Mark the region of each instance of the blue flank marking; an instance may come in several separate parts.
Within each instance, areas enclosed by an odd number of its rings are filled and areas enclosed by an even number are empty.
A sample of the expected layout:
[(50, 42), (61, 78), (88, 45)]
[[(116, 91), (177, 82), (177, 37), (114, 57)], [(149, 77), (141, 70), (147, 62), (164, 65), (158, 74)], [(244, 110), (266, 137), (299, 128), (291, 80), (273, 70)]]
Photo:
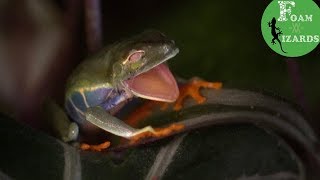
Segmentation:
[(85, 103), (83, 97), (81, 93), (77, 92), (76, 92), (72, 94), (69, 101), (71, 100), (76, 107), (77, 108), (83, 112), (88, 108)]
[(128, 99), (126, 97), (125, 91), (112, 91), (112, 93), (108, 96), (107, 100), (100, 105), (102, 107), (106, 110), (108, 111), (110, 110), (121, 103), (122, 102)]
[(85, 91), (82, 95), (80, 92), (76, 92), (71, 95), (71, 96), (67, 101), (65, 105), (68, 113), (71, 118), (81, 124), (84, 123), (85, 118), (84, 115), (83, 115), (87, 108), (96, 106), (100, 106), (106, 110), (107, 111), (112, 110), (110, 109), (114, 108), (122, 102), (126, 100), (126, 96), (125, 91), (119, 91), (112, 89), (103, 88), (99, 88), (93, 91)]
[(91, 107), (96, 106), (102, 103), (107, 99), (109, 98), (105, 96), (108, 96), (110, 92), (111, 94), (112, 89), (110, 88), (99, 88), (93, 91), (85, 91), (84, 93), (88, 106)]

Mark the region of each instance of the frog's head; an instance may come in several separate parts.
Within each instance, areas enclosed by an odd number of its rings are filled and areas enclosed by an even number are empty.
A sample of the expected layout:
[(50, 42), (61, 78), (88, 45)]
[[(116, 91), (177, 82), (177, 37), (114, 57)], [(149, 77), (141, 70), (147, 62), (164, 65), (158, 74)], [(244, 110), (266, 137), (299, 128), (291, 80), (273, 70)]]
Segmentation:
[(175, 56), (179, 51), (174, 42), (158, 31), (147, 31), (130, 39), (116, 44), (110, 52), (113, 52), (113, 56), (116, 60), (113, 64), (112, 76), (114, 84), (122, 87), (134, 95), (142, 98), (159, 101), (172, 102), (176, 100), (179, 94), (178, 86), (168, 67), (164, 63), (169, 59)]

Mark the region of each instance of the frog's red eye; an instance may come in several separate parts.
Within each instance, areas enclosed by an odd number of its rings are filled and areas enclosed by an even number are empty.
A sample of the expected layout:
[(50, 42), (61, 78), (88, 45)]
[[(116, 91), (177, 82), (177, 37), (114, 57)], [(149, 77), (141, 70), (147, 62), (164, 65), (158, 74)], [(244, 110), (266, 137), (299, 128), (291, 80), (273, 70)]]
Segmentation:
[(145, 53), (145, 52), (141, 50), (142, 51), (136, 51), (131, 54), (130, 55), (128, 59), (129, 62), (135, 62), (141, 59)]

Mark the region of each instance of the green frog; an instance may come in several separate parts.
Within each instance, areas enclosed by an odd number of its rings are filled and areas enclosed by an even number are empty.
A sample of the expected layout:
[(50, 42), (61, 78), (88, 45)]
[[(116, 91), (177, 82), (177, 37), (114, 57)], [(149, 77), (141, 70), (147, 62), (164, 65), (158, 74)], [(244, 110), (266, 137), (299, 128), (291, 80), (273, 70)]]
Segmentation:
[[(72, 73), (67, 82), (67, 86), (65, 100), (65, 106), (67, 113), (79, 126), (80, 131), (88, 133), (96, 131), (99, 128), (111, 133), (125, 138), (129, 138), (138, 134), (148, 131), (153, 132), (153, 128), (149, 126), (142, 129), (136, 129), (129, 126), (121, 120), (113, 116), (120, 108), (134, 97), (138, 97), (146, 99), (167, 102), (175, 102), (179, 95), (179, 89), (176, 81), (165, 62), (175, 56), (179, 51), (173, 40), (168, 39), (165, 35), (158, 31), (146, 31), (129, 39), (127, 39), (116, 43), (102, 50), (96, 55), (83, 61)], [(70, 131), (78, 132), (73, 127)], [(71, 136), (76, 138), (76, 135)]]
[[(156, 134), (156, 131), (150, 126), (139, 129), (134, 128), (114, 116), (125, 104), (135, 97), (168, 103), (176, 102), (175, 110), (181, 109), (183, 100), (186, 96), (190, 95), (200, 103), (204, 102), (205, 98), (199, 94), (199, 87), (209, 87), (219, 88), (220, 84), (216, 85), (209, 82), (194, 80), (188, 86), (183, 86), (181, 96), (179, 96), (179, 89), (176, 81), (165, 62), (178, 54), (179, 50), (173, 41), (160, 32), (153, 30), (149, 30), (128, 39), (117, 42), (103, 49), (95, 55), (85, 60), (79, 65), (75, 69), (67, 81), (65, 101), (65, 108), (68, 115), (74, 122), (63, 121), (66, 117), (60, 119), (60, 124), (58, 132), (64, 141), (73, 141), (78, 137), (78, 133), (93, 134), (100, 129), (115, 135), (130, 139), (145, 133)], [(173, 129), (182, 129), (178, 126), (173, 126)], [(56, 115), (59, 110), (57, 108)], [(98, 150), (102, 149), (98, 146)], [(61, 109), (59, 114), (62, 114)]]

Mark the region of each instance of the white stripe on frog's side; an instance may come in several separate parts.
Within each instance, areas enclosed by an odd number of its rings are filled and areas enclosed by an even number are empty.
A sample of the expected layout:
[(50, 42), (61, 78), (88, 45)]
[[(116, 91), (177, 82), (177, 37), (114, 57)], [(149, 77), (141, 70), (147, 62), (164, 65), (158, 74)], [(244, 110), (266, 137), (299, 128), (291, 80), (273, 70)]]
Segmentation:
[(83, 116), (85, 116), (84, 113), (84, 112), (77, 108), (77, 107), (74, 103), (70, 97), (69, 99), (70, 103), (71, 103), (75, 110)]
[(84, 91), (79, 91), (79, 92), (81, 95), (83, 99), (84, 105), (85, 103), (86, 108), (90, 108), (89, 107), (86, 96), (85, 97)]
[(86, 107), (89, 108), (93, 106), (90, 106), (87, 100), (86, 92), (91, 92), (101, 89), (110, 89), (110, 90), (106, 96), (105, 95), (105, 100), (107, 100), (107, 99), (110, 95), (114, 93), (115, 88), (110, 88), (110, 84), (101, 84), (96, 86), (90, 87), (80, 88), (77, 90), (81, 95), (83, 99), (83, 101)]

